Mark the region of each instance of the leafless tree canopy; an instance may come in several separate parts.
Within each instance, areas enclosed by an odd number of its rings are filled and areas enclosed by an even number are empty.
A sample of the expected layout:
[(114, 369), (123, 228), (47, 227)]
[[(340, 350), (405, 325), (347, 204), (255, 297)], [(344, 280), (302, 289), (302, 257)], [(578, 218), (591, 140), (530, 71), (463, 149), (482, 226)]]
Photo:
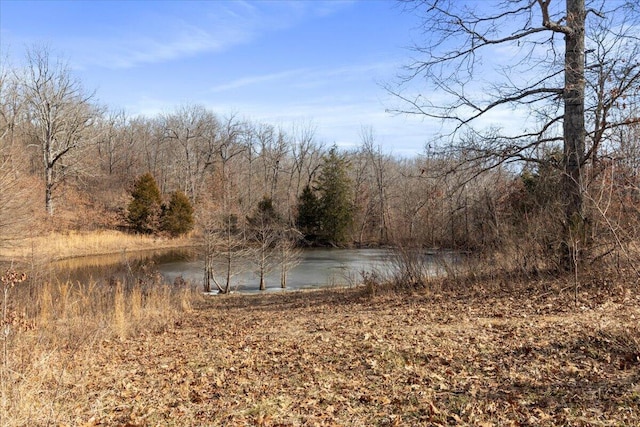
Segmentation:
[[(396, 93), (407, 102), (403, 111), (452, 121), (447, 147), (435, 145), (410, 158), (396, 157), (384, 148), (394, 140), (379, 140), (373, 127), (362, 127), (357, 147), (340, 151), (352, 220), (344, 233), (347, 243), (358, 246), (395, 245), (407, 248), (444, 248), (469, 251), (492, 257), (498, 252), (514, 266), (528, 272), (561, 266), (559, 254), (591, 244), (590, 260), (632, 258), (640, 233), (640, 151), (638, 38), (634, 10), (623, 3), (586, 4), (585, 46), (575, 65), (586, 77), (575, 85), (584, 88), (584, 102), (573, 105), (584, 120), (583, 128), (566, 148), (566, 103), (573, 99), (565, 79), (567, 67), (564, 63), (566, 19), (558, 2), (504, 2), (496, 9), (479, 8), (488, 2), (460, 2), (409, 3), (412, 13), (426, 13), (424, 40)], [(0, 239), (3, 243), (46, 229), (126, 229), (132, 185), (140, 175), (151, 173), (165, 201), (173, 191), (185, 192), (194, 208), (197, 240), (202, 248), (205, 289), (229, 292), (243, 262), (252, 257), (263, 272), (277, 264), (285, 287), (287, 270), (298, 261), (297, 243), (306, 240), (296, 222), (305, 191), (318, 194), (320, 173), (329, 150), (324, 141), (318, 140), (314, 123), (297, 123), (288, 127), (247, 120), (238, 113), (215, 112), (199, 104), (182, 105), (154, 117), (130, 116), (121, 110), (100, 108), (66, 66), (46, 50), (29, 50), (26, 69), (13, 68), (2, 61), (0, 72)], [(261, 200), (270, 200), (279, 226), (258, 227), (251, 221)], [(482, 124), (506, 107), (523, 122), (521, 127)], [(572, 217), (568, 195), (579, 195), (578, 219), (585, 218), (586, 227)], [(49, 217), (53, 204), (41, 202), (56, 199), (54, 217)]]
[(51, 59), (48, 49), (37, 47), (27, 51), (27, 63), (26, 74), (22, 81), (23, 94), (33, 126), (33, 142), (41, 149), (45, 180), (45, 205), (50, 216), (54, 214), (53, 201), (53, 191), (71, 165), (74, 154), (87, 144), (91, 128), (97, 115), (96, 109), (90, 102), (94, 94), (89, 94), (82, 88), (81, 83), (72, 76), (67, 66), (59, 60)]
[[(452, 121), (449, 135), (459, 136), (470, 130), (478, 137), (484, 137), (489, 144), (485, 153), (511, 160), (539, 160), (533, 149), (544, 143), (561, 142), (565, 90), (565, 71), (573, 71), (565, 62), (565, 37), (572, 34), (564, 2), (559, 0), (510, 0), (499, 2), (416, 1), (406, 1), (406, 9), (423, 17), (422, 38), (414, 46), (412, 59), (404, 69), (398, 87), (387, 87), (405, 102), (396, 111)], [(585, 31), (585, 51), (578, 51), (574, 62), (586, 64), (586, 89), (587, 133), (592, 140), (602, 131), (595, 118), (613, 114), (621, 98), (636, 97), (640, 70), (638, 44), (640, 35), (637, 6), (630, 2), (590, 1), (584, 9)], [(486, 125), (487, 120), (476, 126), (480, 119), (499, 109), (515, 111), (527, 120), (524, 127), (515, 129), (502, 127), (499, 120), (492, 119), (493, 125)], [(629, 114), (605, 121), (608, 129), (632, 119)]]
[[(399, 85), (390, 89), (404, 104), (396, 111), (443, 120), (450, 123), (447, 148), (459, 153), (462, 162), (486, 169), (513, 162), (550, 162), (543, 155), (555, 146), (562, 146), (563, 156), (556, 166), (563, 171), (563, 193), (566, 230), (585, 222), (584, 200), (588, 182), (585, 172), (596, 163), (615, 129), (639, 121), (629, 105), (637, 105), (640, 85), (640, 63), (639, 58), (640, 16), (637, 3), (575, 0), (510, 0), (499, 2), (464, 2), (440, 0), (407, 2), (406, 9), (422, 17), (422, 39), (416, 42), (413, 58), (405, 68)], [(522, 123), (502, 125), (499, 114), (517, 114)]]

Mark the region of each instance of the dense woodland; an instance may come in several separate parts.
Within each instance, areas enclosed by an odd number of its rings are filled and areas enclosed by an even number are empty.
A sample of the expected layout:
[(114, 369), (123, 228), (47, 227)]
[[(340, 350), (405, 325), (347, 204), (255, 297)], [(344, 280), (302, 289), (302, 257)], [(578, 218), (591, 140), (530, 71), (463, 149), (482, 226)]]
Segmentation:
[[(526, 271), (556, 267), (556, 253), (566, 242), (563, 213), (561, 143), (557, 138), (537, 147), (535, 162), (522, 156), (495, 163), (495, 156), (479, 156), (473, 133), (462, 135), (457, 146), (426, 150), (412, 158), (390, 155), (376, 139), (375, 128), (362, 127), (356, 149), (343, 150), (317, 138), (312, 123), (295, 123), (288, 127), (246, 120), (240, 114), (212, 111), (198, 104), (176, 106), (175, 110), (154, 117), (136, 116), (98, 104), (98, 95), (83, 86), (66, 64), (41, 47), (27, 50), (27, 68), (16, 68), (3, 63), (0, 78), (0, 236), (3, 246), (21, 238), (54, 230), (120, 229), (130, 232), (159, 232), (160, 227), (135, 228), (130, 213), (134, 182), (149, 173), (159, 188), (158, 205), (168, 205), (172, 197), (186, 197), (193, 208), (193, 235), (206, 245), (231, 251), (239, 248), (238, 237), (256, 236), (257, 223), (264, 220), (265, 210), (287, 237), (298, 244), (367, 245), (462, 249), (506, 259)], [(588, 262), (613, 256), (618, 262), (634, 258), (640, 222), (640, 127), (635, 119), (638, 107), (617, 96), (605, 114), (626, 118), (626, 124), (602, 132), (596, 151), (586, 164), (585, 208), (590, 222), (580, 230), (590, 248), (584, 257)], [(638, 90), (638, 80), (625, 89)], [(258, 242), (265, 244), (264, 232)]]

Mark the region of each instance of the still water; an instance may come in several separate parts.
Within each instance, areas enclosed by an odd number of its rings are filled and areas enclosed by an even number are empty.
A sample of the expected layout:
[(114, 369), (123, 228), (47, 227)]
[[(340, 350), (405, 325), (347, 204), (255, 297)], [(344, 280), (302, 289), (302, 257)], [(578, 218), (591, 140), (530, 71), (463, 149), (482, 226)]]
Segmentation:
[[(384, 271), (389, 270), (391, 259), (391, 252), (383, 249), (307, 249), (301, 252), (297, 265), (293, 266), (287, 273), (287, 289), (299, 289), (338, 286), (351, 286), (356, 284), (360, 281), (361, 272)], [(199, 260), (186, 260), (158, 264), (158, 271), (169, 281), (173, 281), (178, 276), (182, 276), (185, 280), (195, 283), (203, 280), (203, 263)], [(256, 266), (247, 260), (240, 260), (234, 264), (235, 273), (231, 281), (232, 290), (244, 292), (258, 291), (259, 279)], [(268, 291), (281, 290), (280, 283), (281, 270), (279, 265), (274, 264), (272, 269), (266, 276), (265, 280)], [(218, 265), (216, 270), (218, 283), (224, 284), (226, 270), (223, 265)]]
[[(172, 250), (162, 252), (148, 253), (120, 254), (107, 257), (94, 257), (71, 260), (58, 264), (56, 276), (58, 280), (84, 281), (89, 280), (103, 282), (115, 280), (137, 280), (140, 276), (153, 277), (167, 283), (174, 283), (180, 277), (193, 285), (202, 286), (204, 274), (203, 261), (195, 250)], [(389, 276), (397, 266), (393, 252), (386, 249), (306, 249), (301, 252), (297, 263), (287, 271), (287, 289), (291, 290), (338, 286), (353, 286), (361, 283), (363, 272), (377, 274), (382, 277)], [(232, 266), (231, 289), (238, 292), (258, 292), (259, 278), (256, 265), (247, 259), (235, 259)], [(279, 265), (274, 263), (271, 270), (266, 276), (267, 291), (281, 291), (280, 282), (281, 269)], [(428, 274), (437, 274), (439, 255), (425, 254), (424, 264)], [(221, 285), (225, 284), (226, 270), (221, 260), (215, 267), (216, 278)]]

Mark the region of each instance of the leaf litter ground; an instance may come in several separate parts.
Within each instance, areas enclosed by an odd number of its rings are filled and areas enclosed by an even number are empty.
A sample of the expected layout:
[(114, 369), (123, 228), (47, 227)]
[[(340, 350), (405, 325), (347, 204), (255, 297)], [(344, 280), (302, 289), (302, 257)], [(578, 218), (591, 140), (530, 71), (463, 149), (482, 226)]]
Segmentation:
[(68, 381), (57, 417), (63, 424), (82, 425), (338, 426), (537, 425), (640, 425), (640, 297), (637, 292), (586, 292), (575, 306), (572, 293), (517, 290), (506, 292), (455, 292), (367, 295), (361, 289), (220, 296), (209, 298), (163, 330), (96, 344), (91, 358), (70, 366), (66, 375), (83, 379), (79, 382)]

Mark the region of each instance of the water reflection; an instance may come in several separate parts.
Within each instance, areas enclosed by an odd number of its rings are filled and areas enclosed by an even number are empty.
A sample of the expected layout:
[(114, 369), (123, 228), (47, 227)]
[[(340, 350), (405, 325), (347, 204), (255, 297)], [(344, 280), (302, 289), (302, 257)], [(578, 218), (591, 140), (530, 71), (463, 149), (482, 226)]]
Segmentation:
[[(301, 289), (334, 286), (349, 286), (354, 285), (360, 281), (360, 275), (361, 271), (388, 270), (391, 254), (389, 250), (381, 249), (360, 249), (356, 250), (342, 249), (308, 249), (303, 251), (299, 264), (290, 269), (287, 274), (287, 289)], [(202, 282), (204, 273), (202, 261), (196, 259), (188, 261), (177, 261), (158, 264), (159, 271), (167, 280), (172, 281), (179, 276), (193, 283)], [(236, 291), (247, 292), (258, 291), (259, 278), (254, 265), (247, 259), (235, 262), (231, 288)], [(266, 276), (267, 291), (280, 291), (280, 270), (278, 265), (274, 265), (272, 270)], [(226, 271), (221, 262), (217, 267), (217, 278), (220, 283)]]
[[(98, 282), (107, 282), (115, 280), (131, 281), (154, 274), (159, 274), (158, 279), (172, 284), (179, 277), (194, 285), (202, 286), (204, 273), (203, 264), (198, 251), (191, 249), (154, 252), (124, 253), (106, 256), (79, 258), (56, 263), (57, 280), (86, 282), (90, 280)], [(362, 272), (376, 272), (383, 276), (390, 275), (396, 266), (393, 252), (386, 249), (307, 249), (302, 252), (299, 264), (290, 269), (287, 274), (287, 289), (303, 289), (336, 286), (353, 286), (361, 281)], [(232, 290), (243, 292), (258, 292), (259, 280), (255, 266), (249, 259), (235, 259), (231, 284)], [(266, 277), (267, 291), (280, 291), (280, 269), (277, 263)], [(222, 260), (216, 267), (216, 274), (219, 282), (223, 284), (226, 273)], [(434, 254), (423, 254), (428, 258), (426, 263), (435, 275), (437, 268)]]

